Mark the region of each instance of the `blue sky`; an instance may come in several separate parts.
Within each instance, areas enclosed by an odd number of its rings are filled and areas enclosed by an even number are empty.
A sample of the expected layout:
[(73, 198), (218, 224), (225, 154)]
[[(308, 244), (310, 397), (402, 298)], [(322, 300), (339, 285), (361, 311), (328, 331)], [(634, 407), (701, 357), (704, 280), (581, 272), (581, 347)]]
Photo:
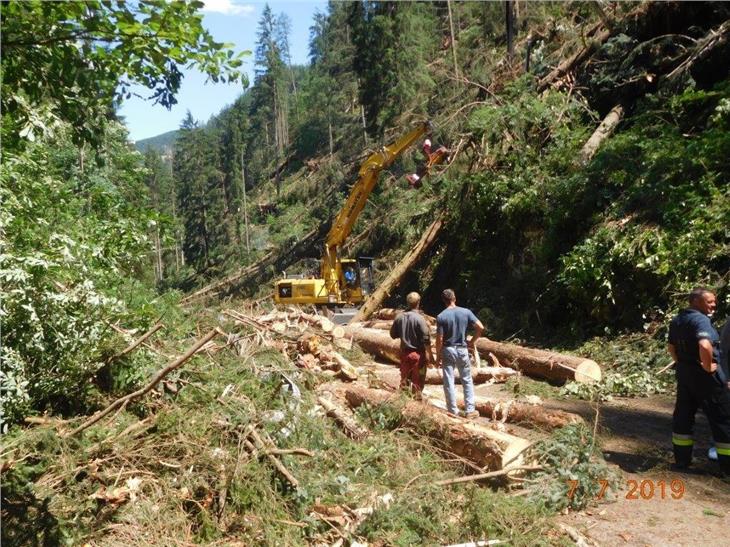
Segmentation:
[[(186, 70), (177, 98), (178, 102), (170, 111), (160, 105), (154, 105), (149, 101), (133, 97), (123, 103), (119, 111), (124, 118), (132, 140), (141, 140), (178, 128), (188, 108), (196, 120), (205, 122), (227, 105), (232, 103), (243, 91), (241, 84), (205, 84), (205, 76), (195, 71)], [(245, 59), (244, 68), (249, 75), (249, 80), (253, 82), (254, 61), (253, 53), (255, 46), (258, 22), (267, 2), (255, 0), (204, 0), (204, 25), (217, 41), (235, 44), (235, 51), (250, 50), (252, 55)], [(327, 12), (327, 0), (294, 0), (282, 1), (272, 0), (268, 2), (274, 14), (286, 13), (290, 17), (292, 27), (290, 39), (292, 62), (296, 64), (308, 64), (309, 31), (314, 13), (318, 11)], [(144, 95), (144, 89), (139, 93)]]

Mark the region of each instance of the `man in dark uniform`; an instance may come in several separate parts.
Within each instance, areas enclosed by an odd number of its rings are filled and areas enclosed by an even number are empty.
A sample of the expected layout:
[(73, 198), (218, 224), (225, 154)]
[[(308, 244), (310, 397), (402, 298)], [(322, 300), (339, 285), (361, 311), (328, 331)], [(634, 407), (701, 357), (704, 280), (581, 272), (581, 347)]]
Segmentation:
[(689, 308), (681, 311), (672, 321), (669, 328), (668, 349), (675, 362), (677, 383), (677, 395), (673, 417), (673, 445), (676, 468), (685, 469), (691, 464), (694, 441), (692, 435), (696, 411), (701, 407), (708, 418), (718, 455), (718, 459), (723, 473), (730, 474), (730, 391), (721, 369), (718, 375), (719, 351), (719, 336), (710, 320), (717, 304), (714, 292), (704, 288), (695, 288), (689, 294)]

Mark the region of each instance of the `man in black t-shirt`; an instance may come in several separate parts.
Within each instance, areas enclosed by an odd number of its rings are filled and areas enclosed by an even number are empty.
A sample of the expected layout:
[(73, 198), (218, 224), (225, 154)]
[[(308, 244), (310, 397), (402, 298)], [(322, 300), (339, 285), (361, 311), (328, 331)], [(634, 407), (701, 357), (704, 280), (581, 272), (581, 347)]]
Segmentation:
[(672, 321), (669, 328), (668, 349), (675, 362), (677, 383), (677, 395), (673, 419), (673, 431), (672, 438), (676, 468), (686, 468), (691, 464), (694, 441), (692, 435), (696, 411), (701, 407), (708, 418), (722, 471), (730, 475), (730, 392), (722, 370), (718, 370), (719, 356), (719, 336), (710, 320), (717, 304), (714, 292), (704, 288), (695, 288), (689, 295), (690, 307), (680, 312)]

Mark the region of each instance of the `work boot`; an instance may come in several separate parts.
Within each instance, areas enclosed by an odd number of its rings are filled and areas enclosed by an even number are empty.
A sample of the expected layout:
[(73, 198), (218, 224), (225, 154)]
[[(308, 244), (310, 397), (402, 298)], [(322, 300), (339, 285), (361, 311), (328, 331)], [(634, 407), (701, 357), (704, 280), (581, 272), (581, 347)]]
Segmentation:
[(464, 411), (460, 412), (460, 415), (465, 418), (470, 419), (478, 418), (480, 415), (478, 411), (474, 410), (469, 412)]

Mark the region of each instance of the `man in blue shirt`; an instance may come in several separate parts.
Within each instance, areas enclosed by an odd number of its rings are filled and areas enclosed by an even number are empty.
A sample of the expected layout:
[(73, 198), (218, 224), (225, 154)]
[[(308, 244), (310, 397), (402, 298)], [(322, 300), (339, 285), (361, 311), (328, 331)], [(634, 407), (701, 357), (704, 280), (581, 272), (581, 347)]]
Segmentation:
[[(471, 376), (469, 349), (476, 351), (475, 344), (484, 329), (483, 325), (470, 309), (456, 306), (456, 297), (453, 289), (447, 289), (442, 292), (442, 299), (446, 307), (437, 317), (437, 331), (436, 348), (438, 364), (443, 369), (443, 385), (448, 412), (457, 415), (457, 409), (454, 382), (454, 367), (458, 368), (464, 394), (465, 416), (471, 418), (479, 416), (475, 409), (473, 384)], [(474, 327), (473, 337), (467, 343), (466, 336), (467, 329)]]
[(719, 464), (724, 473), (730, 474), (730, 391), (723, 370), (717, 365), (720, 361), (719, 348), (719, 335), (712, 325), (710, 319), (716, 307), (716, 298), (713, 292), (704, 288), (695, 288), (689, 295), (689, 308), (681, 311), (670, 323), (668, 342), (668, 350), (675, 362), (677, 383), (677, 394), (673, 419), (673, 448), (676, 468), (685, 469), (691, 464), (694, 441), (692, 435), (696, 411), (701, 407), (708, 418), (717, 451)]

